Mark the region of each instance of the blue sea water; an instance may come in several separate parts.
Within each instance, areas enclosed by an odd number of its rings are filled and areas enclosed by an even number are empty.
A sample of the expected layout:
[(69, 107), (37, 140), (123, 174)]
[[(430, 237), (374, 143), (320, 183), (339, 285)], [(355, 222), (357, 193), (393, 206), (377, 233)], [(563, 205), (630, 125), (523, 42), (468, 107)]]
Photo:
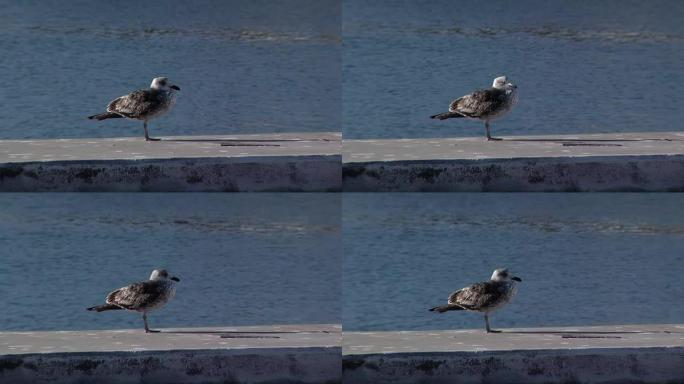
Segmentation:
[(122, 311), (101, 313), (87, 312), (86, 307), (103, 303), (105, 296), (112, 290), (136, 281), (147, 280), (152, 269), (164, 267), (180, 278), (175, 298), (165, 307), (149, 316), (152, 327), (180, 327), (318, 323), (340, 323), (341, 267), (340, 212), (341, 196), (331, 194), (89, 194), (0, 194), (0, 330), (68, 330), (142, 328), (141, 315)]
[(440, 121), (430, 120), (429, 116), (446, 110), (452, 100), (476, 89), (491, 87), (493, 77), (505, 74), (518, 86), (519, 102), (510, 114), (493, 124), (493, 133), (503, 135), (625, 132), (681, 131), (684, 114), (680, 94), (684, 76), (681, 69), (684, 59), (684, 2), (672, 0), (547, 1), (541, 0), (504, 1), (448, 0), (382, 1), (344, 0), (343, 5), (343, 135), (348, 139), (483, 136), (484, 130), (482, 122), (457, 120)]
[(0, 139), (141, 136), (142, 122), (115, 120), (97, 122), (86, 120), (87, 116), (103, 111), (110, 100), (135, 90), (148, 87), (153, 77), (166, 76), (182, 88), (176, 106), (168, 115), (152, 122), (150, 128), (153, 135), (178, 135), (329, 131), (340, 131), (341, 77), (340, 0), (222, 1), (89, 1), (85, 0), (25, 2), (0, 0)]
[(427, 311), (430, 307), (445, 304), (450, 293), (472, 283), (489, 279), (494, 268), (507, 267), (522, 279), (517, 294), (509, 305), (493, 315), (491, 320), (494, 327), (518, 327), (647, 323), (682, 323), (684, 319), (682, 272), (684, 265), (684, 196), (677, 194), (345, 194), (343, 198), (343, 245), (344, 249), (343, 310), (343, 326), (345, 330), (409, 330), (483, 328), (484, 322), (480, 314), (459, 312), (439, 314)]

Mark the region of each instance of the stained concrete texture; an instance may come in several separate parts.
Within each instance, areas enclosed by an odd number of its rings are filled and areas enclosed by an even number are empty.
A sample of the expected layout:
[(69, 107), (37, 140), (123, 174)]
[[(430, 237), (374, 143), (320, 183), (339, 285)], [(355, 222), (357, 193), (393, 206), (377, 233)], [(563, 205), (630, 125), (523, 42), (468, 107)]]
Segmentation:
[(675, 191), (684, 190), (684, 133), (672, 132), (654, 133), (625, 133), (504, 137), (502, 141), (487, 141), (480, 137), (462, 138), (375, 140), (345, 140), (343, 148), (343, 188), (347, 191)]
[(506, 329), (501, 333), (486, 333), (482, 330), (388, 332), (345, 332), (343, 339), (343, 382), (364, 383), (599, 383), (651, 383), (684, 382), (684, 325), (625, 325), (619, 326), (571, 327)]
[(146, 334), (140, 330), (37, 332), (0, 332), (0, 382), (25, 383), (104, 383), (108, 382), (127, 383), (161, 382), (174, 383), (339, 383), (341, 374), (341, 325), (298, 325), (165, 329), (160, 333)]
[(318, 133), (169, 137), (157, 142), (148, 142), (140, 138), (30, 140), (0, 140), (0, 191), (249, 191), (339, 191), (341, 187), (341, 133)]
[(641, 155), (684, 155), (684, 133), (676, 132), (660, 132), (656, 133), (613, 133), (597, 134), (520, 136), (502, 137), (502, 141), (489, 141), (480, 137), (423, 139), (344, 140), (343, 159), (344, 163), (360, 162), (414, 160), (438, 160), (455, 159), (468, 160), (489, 159), (581, 157)]
[(38, 140), (0, 140), (0, 163), (41, 162), (89, 160), (132, 160), (223, 157), (237, 157), (302, 156), (339, 155), (341, 151), (341, 133), (322, 132), (320, 133), (291, 133), (267, 134), (211, 136), (184, 136), (162, 137), (162, 141), (146, 141), (142, 138), (68, 139)]
[(636, 325), (536, 328), (506, 329), (501, 333), (487, 333), (483, 330), (397, 331), (399, 332), (344, 332), (343, 352), (345, 355), (350, 354), (396, 353), (413, 352), (446, 352), (461, 351), (465, 352), (555, 349), (670, 347), (684, 347), (684, 325)]
[(337, 325), (307, 325), (242, 326), (238, 327), (187, 328), (162, 329), (162, 333), (146, 334), (143, 329), (129, 330), (29, 332), (0, 332), (0, 355), (15, 354), (49, 353), (140, 351), (210, 349), (321, 347), (341, 346), (341, 328)]

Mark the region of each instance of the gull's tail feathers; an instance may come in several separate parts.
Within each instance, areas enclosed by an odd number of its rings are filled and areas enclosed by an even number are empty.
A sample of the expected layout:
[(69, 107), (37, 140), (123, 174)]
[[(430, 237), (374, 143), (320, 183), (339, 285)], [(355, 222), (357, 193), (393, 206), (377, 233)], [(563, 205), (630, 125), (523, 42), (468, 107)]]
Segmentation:
[(428, 311), (441, 313), (454, 310), (464, 310), (464, 308), (456, 305), (443, 305), (445, 306), (440, 306), (432, 308)]
[(94, 119), (99, 121), (111, 118), (120, 118), (124, 117), (119, 114), (111, 112), (107, 112), (103, 113), (94, 115), (88, 117), (88, 119)]
[(97, 306), (91, 307), (86, 309), (89, 311), (93, 311), (100, 312), (110, 310), (120, 310), (124, 309), (120, 307), (112, 304), (106, 304)]
[(447, 113), (443, 113), (430, 116), (431, 119), (436, 119), (443, 120), (451, 118), (461, 118), (465, 117), (465, 116), (457, 112), (445, 112)]

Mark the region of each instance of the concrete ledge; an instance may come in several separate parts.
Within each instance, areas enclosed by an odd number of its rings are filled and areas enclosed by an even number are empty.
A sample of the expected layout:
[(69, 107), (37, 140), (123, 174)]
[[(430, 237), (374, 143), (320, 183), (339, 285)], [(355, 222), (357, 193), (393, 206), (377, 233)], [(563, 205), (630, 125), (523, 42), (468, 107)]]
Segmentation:
[(481, 138), (419, 139), (391, 140), (349, 140), (344, 142), (343, 157), (343, 190), (348, 191), (473, 191), (519, 191), (684, 191), (684, 133), (660, 133), (637, 133), (507, 137), (502, 141), (487, 141)]
[(684, 383), (684, 325), (641, 325), (634, 326), (572, 327), (521, 329), (511, 329), (499, 334), (487, 334), (480, 330), (397, 332), (345, 332), (343, 344), (343, 381), (357, 383), (598, 383)]
[(147, 142), (139, 138), (40, 140), (22, 140), (0, 141), (0, 191), (157, 191), (161, 192), (182, 191), (244, 191), (248, 192), (269, 191), (339, 191), (341, 187), (341, 135), (334, 133), (298, 134), (238, 135), (225, 136), (167, 137), (158, 142)]
[(341, 383), (341, 327), (333, 325), (300, 325), (296, 326), (275, 326), (220, 328), (166, 329), (160, 334), (147, 334), (137, 330), (64, 332), (12, 332), (0, 333), (0, 382), (6, 383), (236, 383)]

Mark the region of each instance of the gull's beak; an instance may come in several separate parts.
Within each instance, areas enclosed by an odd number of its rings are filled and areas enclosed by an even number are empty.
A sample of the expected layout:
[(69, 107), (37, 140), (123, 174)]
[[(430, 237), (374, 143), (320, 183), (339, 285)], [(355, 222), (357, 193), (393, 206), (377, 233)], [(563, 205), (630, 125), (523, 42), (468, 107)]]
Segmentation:
[(175, 85), (171, 85), (170, 88), (175, 90), (180, 91), (180, 88), (179, 87)]
[(174, 276), (175, 277), (172, 277), (169, 279), (177, 282), (181, 281), (180, 280), (179, 278)]
[(521, 278), (517, 277), (512, 277), (511, 279), (515, 281), (521, 282), (522, 281)]

